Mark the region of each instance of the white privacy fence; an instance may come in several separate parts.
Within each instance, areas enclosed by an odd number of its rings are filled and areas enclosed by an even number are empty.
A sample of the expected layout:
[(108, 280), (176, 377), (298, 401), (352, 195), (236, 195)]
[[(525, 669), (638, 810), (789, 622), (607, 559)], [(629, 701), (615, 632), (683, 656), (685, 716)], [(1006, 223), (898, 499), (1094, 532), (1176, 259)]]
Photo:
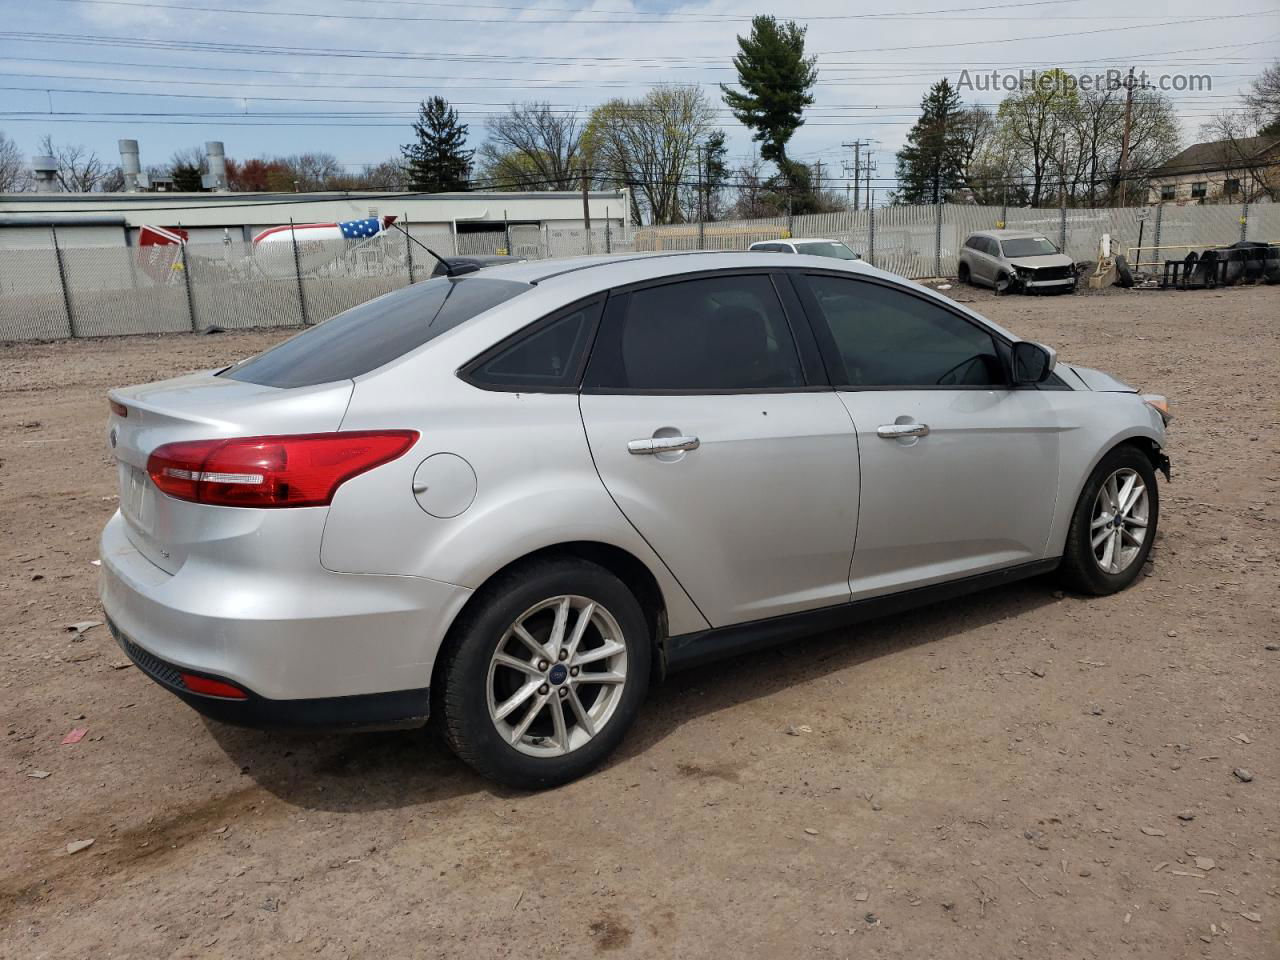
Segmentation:
[(872, 264), (909, 278), (954, 276), (960, 247), (968, 233), (1001, 225), (1043, 233), (1078, 261), (1096, 258), (1100, 236), (1110, 234), (1118, 250), (1133, 249), (1132, 260), (1180, 259), (1188, 250), (1227, 244), (1243, 239), (1280, 242), (1280, 205), (1156, 206), (1143, 219), (1138, 208), (1091, 209), (1017, 208), (945, 204), (904, 206), (778, 218), (636, 228), (627, 239), (607, 225), (584, 229), (519, 224), (494, 232), (456, 234), (445, 226), (411, 225), (409, 235), (398, 229), (367, 239), (253, 245), (242, 240), (160, 247), (66, 247), (51, 232), (48, 247), (0, 250), (0, 341), (315, 324), (377, 296), (429, 277), (437, 264), (425, 247), (444, 255), (504, 253), (534, 259), (626, 252), (747, 249), (753, 242), (795, 236), (841, 239)]

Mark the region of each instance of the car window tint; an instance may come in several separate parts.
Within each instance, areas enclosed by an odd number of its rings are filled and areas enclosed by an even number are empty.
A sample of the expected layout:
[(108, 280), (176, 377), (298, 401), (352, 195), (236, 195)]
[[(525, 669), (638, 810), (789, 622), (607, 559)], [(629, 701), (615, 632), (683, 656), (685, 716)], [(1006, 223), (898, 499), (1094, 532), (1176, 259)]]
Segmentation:
[(797, 253), (814, 256), (823, 256), (837, 259), (852, 260), (857, 258), (844, 243), (836, 241), (823, 241), (819, 242), (801, 243), (796, 244)]
[(383, 296), (354, 307), (224, 371), (221, 376), (271, 387), (298, 387), (353, 378), (369, 372), (414, 349), (453, 328), (532, 288), (527, 284), (495, 279), (466, 277), (432, 279)]
[(859, 387), (964, 386), (1003, 385), (1006, 379), (991, 334), (924, 298), (878, 284), (819, 275), (808, 276), (806, 280), (844, 369), (843, 385)]
[(760, 275), (702, 278), (638, 290), (628, 296), (624, 311), (611, 312), (592, 357), (587, 386), (614, 389), (702, 392), (789, 388), (804, 385), (796, 346), (770, 278)]
[(534, 390), (573, 387), (576, 383), (592, 321), (600, 308), (600, 302), (578, 308), (546, 324), (469, 370), (466, 378), (480, 387)]

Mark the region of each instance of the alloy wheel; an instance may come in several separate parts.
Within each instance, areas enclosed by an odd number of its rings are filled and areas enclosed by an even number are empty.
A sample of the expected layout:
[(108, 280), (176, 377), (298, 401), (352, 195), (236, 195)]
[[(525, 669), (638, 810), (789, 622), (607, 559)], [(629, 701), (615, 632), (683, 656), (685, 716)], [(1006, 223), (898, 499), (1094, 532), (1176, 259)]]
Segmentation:
[(539, 602), (524, 612), (508, 627), (491, 658), (485, 687), (490, 718), (504, 740), (521, 753), (541, 757), (562, 756), (580, 748), (599, 734), (617, 711), (627, 679), (627, 651), (622, 632), (614, 616), (603, 605), (583, 596), (562, 595)]
[(1127, 467), (1116, 470), (1103, 483), (1095, 500), (1090, 527), (1091, 546), (1095, 561), (1106, 574), (1118, 574), (1128, 569), (1141, 552), (1146, 540), (1149, 522), (1149, 495), (1142, 477), (1137, 471)]

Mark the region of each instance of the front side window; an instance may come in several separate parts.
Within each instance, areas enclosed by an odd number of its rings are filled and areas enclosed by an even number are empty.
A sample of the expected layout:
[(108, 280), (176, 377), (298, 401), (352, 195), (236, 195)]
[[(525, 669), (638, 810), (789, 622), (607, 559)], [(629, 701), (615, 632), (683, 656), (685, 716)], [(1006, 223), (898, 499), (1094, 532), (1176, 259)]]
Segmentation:
[(601, 332), (593, 351), (585, 383), (588, 389), (668, 392), (739, 392), (796, 388), (804, 385), (797, 348), (773, 284), (768, 275), (735, 275), (700, 278), (641, 289), (611, 301)]
[(830, 338), (823, 337), (835, 351), (835, 364), (844, 369), (831, 371), (844, 387), (936, 387), (1003, 386), (1007, 380), (992, 336), (982, 328), (921, 297), (880, 284), (820, 275), (805, 277), (810, 295)]
[(1053, 255), (1059, 252), (1055, 244), (1043, 237), (1036, 237), (1032, 238), (1021, 238), (1002, 241), (1003, 254), (1007, 258), (1017, 258)]
[(358, 305), (224, 371), (221, 376), (261, 385), (285, 388), (306, 386), (354, 378), (382, 366), (455, 327), (532, 288), (526, 283), (471, 277), (439, 278), (426, 281)]

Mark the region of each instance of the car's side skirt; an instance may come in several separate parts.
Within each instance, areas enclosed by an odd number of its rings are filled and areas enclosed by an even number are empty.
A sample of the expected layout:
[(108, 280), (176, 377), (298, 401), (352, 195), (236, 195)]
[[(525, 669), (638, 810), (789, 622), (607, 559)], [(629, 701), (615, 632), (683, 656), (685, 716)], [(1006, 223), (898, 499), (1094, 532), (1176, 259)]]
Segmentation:
[(1059, 557), (1021, 564), (976, 575), (828, 607), (670, 637), (665, 644), (665, 666), (668, 673), (697, 666), (730, 656), (770, 647), (784, 641), (836, 629), (867, 620), (898, 613), (1053, 571), (1061, 564)]

